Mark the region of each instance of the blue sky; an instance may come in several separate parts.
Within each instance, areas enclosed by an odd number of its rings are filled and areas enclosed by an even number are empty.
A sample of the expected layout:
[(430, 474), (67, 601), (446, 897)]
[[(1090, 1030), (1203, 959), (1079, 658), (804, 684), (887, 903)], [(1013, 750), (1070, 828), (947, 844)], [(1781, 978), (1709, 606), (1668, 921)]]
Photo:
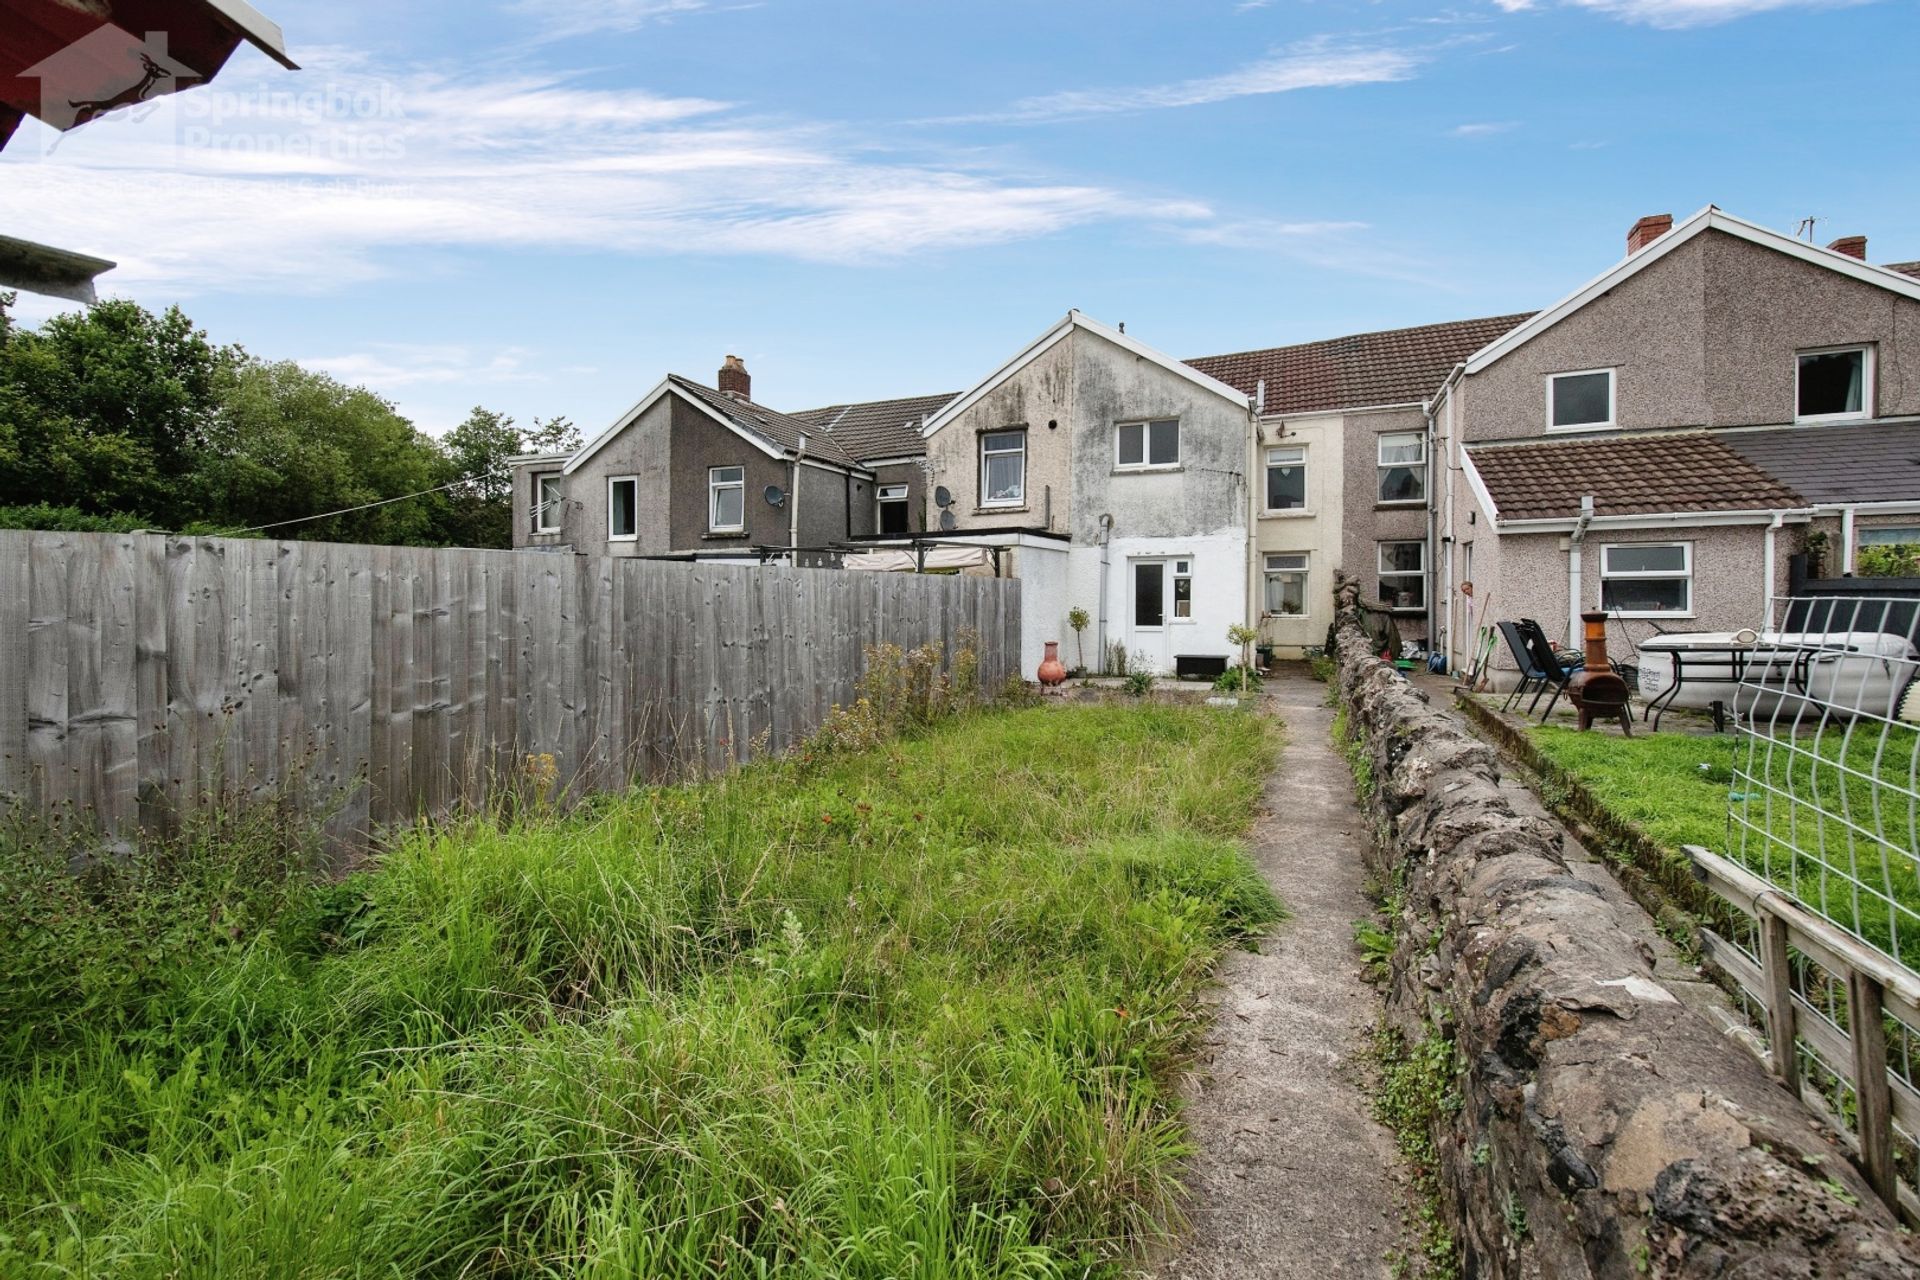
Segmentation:
[(592, 433), (670, 370), (709, 380), (726, 352), (746, 357), (759, 399), (782, 408), (964, 388), (1075, 306), (1180, 357), (1542, 306), (1612, 263), (1634, 218), (1710, 204), (1785, 230), (1814, 215), (1818, 240), (1865, 233), (1873, 260), (1920, 259), (1920, 172), (1910, 163), (1920, 105), (1910, 74), (1920, 15), (1910, 0), (1822, 3), (1799, 0), (1062, 0), (941, 6), (869, 0), (475, 0), (461, 5), (338, 0), (259, 0), (305, 69), (291, 74), (244, 48), (216, 84), (58, 138), (31, 121), (0, 160), (0, 229), (119, 260), (106, 289), (157, 307), (177, 301), (218, 339), (365, 382), (436, 433), (480, 402), (523, 418), (567, 414)]

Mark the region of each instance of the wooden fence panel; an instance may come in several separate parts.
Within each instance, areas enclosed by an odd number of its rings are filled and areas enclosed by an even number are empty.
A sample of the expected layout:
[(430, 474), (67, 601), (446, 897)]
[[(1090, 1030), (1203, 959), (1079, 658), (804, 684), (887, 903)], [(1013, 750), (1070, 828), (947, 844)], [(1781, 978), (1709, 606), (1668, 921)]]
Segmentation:
[(1018, 584), (1010, 581), (519, 553), (130, 535), (0, 532), (0, 795), (115, 841), (169, 829), (195, 806), (281, 800), (307, 807), (341, 847), (357, 846), (383, 827), (481, 802), (495, 788), (522, 784), (527, 756), (552, 755), (563, 795), (724, 767), (761, 746), (785, 751), (814, 733), (830, 709), (854, 699), (868, 645), (940, 643), (951, 655), (965, 630), (978, 636), (983, 686), (996, 687), (1018, 662)]

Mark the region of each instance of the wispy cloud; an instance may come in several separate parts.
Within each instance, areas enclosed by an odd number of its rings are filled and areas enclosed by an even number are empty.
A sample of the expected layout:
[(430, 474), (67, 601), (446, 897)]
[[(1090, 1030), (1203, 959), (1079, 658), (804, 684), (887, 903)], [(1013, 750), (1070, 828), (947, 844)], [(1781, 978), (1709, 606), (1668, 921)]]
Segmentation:
[(305, 113), (270, 69), (175, 98), (142, 121), (105, 120), (65, 138), (51, 163), (32, 154), (46, 131), (31, 121), (0, 162), (0, 224), (19, 234), (100, 252), (119, 261), (110, 289), (160, 284), (177, 293), (262, 290), (313, 292), (402, 272), (421, 272), (420, 252), (517, 248), (613, 255), (756, 254), (853, 264), (1035, 237), (1098, 221), (1186, 221), (1210, 216), (1192, 200), (1145, 199), (1103, 186), (1010, 176), (972, 156), (889, 152), (823, 124), (762, 119), (724, 102), (582, 88), (560, 76), (483, 79), (431, 70), (389, 72), (342, 51), (305, 50), (313, 109)]
[(1510, 121), (1498, 122), (1474, 122), (1457, 125), (1450, 132), (1451, 136), (1459, 138), (1476, 138), (1492, 136), (1509, 132), (1518, 127), (1518, 122)]
[(1103, 115), (1205, 105), (1242, 97), (1275, 94), (1315, 88), (1338, 88), (1411, 79), (1424, 57), (1419, 53), (1394, 47), (1373, 47), (1320, 39), (1293, 44), (1262, 59), (1220, 74), (1155, 85), (1066, 91), (1022, 99), (1001, 110), (939, 119), (930, 123), (1040, 123)]
[(607, 31), (628, 31), (717, 7), (711, 0), (514, 0), (506, 8), (531, 19), (538, 23), (543, 39), (554, 40)]
[(473, 385), (544, 381), (546, 376), (527, 368), (533, 353), (522, 347), (508, 347), (482, 352), (461, 344), (378, 343), (364, 351), (300, 358), (301, 365), (331, 374), (344, 382), (390, 388), (421, 385)]
[(1256, 217), (1195, 222), (1165, 228), (1172, 238), (1186, 243), (1230, 249), (1247, 254), (1273, 257), (1344, 273), (1405, 281), (1450, 291), (1456, 287), (1435, 269), (1435, 264), (1374, 234), (1375, 229), (1363, 220), (1318, 220), (1292, 221)]
[[(1677, 29), (1711, 25), (1761, 13), (1796, 8), (1837, 8), (1877, 2), (1873, 0), (1557, 0), (1561, 5), (1592, 10), (1630, 21), (1662, 28)], [(1509, 13), (1548, 8), (1548, 0), (1491, 0), (1497, 7)]]

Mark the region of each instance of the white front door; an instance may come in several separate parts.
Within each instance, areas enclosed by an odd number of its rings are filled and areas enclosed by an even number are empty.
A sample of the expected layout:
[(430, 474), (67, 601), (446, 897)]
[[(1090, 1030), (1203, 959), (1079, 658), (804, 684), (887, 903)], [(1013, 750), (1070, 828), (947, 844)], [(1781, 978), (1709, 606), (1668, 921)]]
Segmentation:
[(1193, 616), (1191, 558), (1141, 558), (1129, 560), (1129, 626), (1126, 630), (1130, 670), (1137, 662), (1158, 673), (1170, 673), (1174, 667), (1174, 658), (1179, 649), (1178, 637), (1184, 624), (1190, 623)]

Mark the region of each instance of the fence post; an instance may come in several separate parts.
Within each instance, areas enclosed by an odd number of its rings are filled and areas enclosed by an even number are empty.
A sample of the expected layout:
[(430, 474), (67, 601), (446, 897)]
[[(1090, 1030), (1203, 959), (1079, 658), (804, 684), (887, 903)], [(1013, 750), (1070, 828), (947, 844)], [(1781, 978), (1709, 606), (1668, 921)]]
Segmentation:
[(1799, 1096), (1799, 1071), (1796, 1039), (1797, 1012), (1794, 1006), (1786, 924), (1762, 903), (1755, 903), (1760, 933), (1760, 954), (1766, 993), (1768, 1032), (1775, 1073), (1791, 1093)]
[(1849, 1019), (1854, 1062), (1854, 1081), (1859, 1141), (1863, 1168), (1868, 1182), (1897, 1213), (1900, 1209), (1892, 1151), (1891, 1105), (1882, 988), (1874, 978), (1856, 969), (1848, 973)]

